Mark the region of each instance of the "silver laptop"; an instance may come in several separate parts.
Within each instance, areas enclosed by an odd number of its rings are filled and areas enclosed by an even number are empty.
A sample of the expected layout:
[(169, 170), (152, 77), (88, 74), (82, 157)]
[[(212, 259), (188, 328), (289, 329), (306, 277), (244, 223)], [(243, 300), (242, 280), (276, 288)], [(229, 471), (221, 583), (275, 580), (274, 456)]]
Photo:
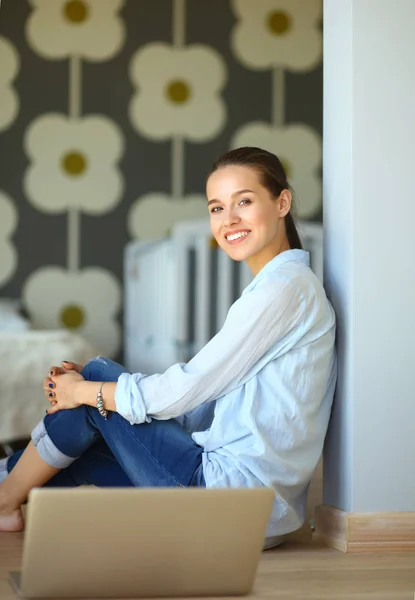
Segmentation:
[(24, 542), (22, 571), (10, 573), (10, 580), (17, 593), (24, 598), (118, 598), (245, 595), (251, 592), (274, 499), (274, 492), (268, 488), (241, 489), (169, 488), (152, 488), (98, 489), (91, 486), (75, 489), (35, 489), (30, 493)]

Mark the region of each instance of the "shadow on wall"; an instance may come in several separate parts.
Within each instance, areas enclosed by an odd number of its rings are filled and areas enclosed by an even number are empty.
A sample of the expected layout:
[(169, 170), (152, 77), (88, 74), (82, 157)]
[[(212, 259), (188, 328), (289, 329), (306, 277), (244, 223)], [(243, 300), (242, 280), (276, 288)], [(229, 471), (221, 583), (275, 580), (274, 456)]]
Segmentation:
[(310, 485), (306, 513), (306, 520), (303, 526), (297, 531), (287, 535), (286, 540), (293, 541), (310, 542), (312, 539), (312, 530), (310, 526), (310, 521), (314, 516), (315, 507), (322, 504), (323, 473), (323, 460), (321, 458), (318, 464)]

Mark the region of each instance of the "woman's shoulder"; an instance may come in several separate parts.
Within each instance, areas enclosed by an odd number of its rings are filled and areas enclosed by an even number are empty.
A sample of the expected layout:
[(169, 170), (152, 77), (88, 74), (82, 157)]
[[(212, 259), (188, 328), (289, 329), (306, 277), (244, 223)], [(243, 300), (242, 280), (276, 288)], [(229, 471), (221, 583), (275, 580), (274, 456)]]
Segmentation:
[(294, 309), (296, 304), (299, 310), (312, 307), (320, 312), (326, 312), (328, 316), (332, 317), (333, 309), (327, 295), (323, 284), (307, 263), (295, 260), (287, 261), (273, 269), (271, 269), (255, 282), (250, 291), (256, 291), (256, 295), (268, 296), (270, 300), (279, 298), (286, 299), (288, 303), (291, 299), (295, 299), (299, 302), (292, 304), (291, 308)]
[(274, 290), (278, 291), (286, 288), (290, 288), (296, 290), (304, 296), (319, 293), (324, 289), (320, 281), (310, 267), (308, 263), (297, 260), (290, 260), (280, 264), (276, 263), (273, 269), (271, 264), (267, 270), (262, 273), (261, 276), (255, 278), (245, 290), (247, 292), (255, 290)]

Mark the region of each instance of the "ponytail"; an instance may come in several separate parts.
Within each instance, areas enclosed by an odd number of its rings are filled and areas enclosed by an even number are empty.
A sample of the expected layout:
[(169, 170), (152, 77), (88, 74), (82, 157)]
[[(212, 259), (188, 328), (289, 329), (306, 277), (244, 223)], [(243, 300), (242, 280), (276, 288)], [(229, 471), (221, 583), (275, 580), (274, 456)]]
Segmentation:
[(291, 249), (301, 249), (303, 248), (300, 237), (290, 211), (285, 217), (285, 224), (286, 232), (289, 244)]

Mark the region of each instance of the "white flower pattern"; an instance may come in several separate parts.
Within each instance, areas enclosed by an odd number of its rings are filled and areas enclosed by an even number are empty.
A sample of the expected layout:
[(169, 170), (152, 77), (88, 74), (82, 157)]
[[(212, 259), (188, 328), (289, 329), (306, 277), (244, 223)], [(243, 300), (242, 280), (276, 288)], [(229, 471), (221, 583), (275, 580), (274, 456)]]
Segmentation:
[(0, 190), (0, 285), (4, 285), (11, 277), (15, 271), (17, 264), (17, 252), (10, 238), (14, 232), (17, 225), (18, 219), (17, 211), (13, 202), (9, 196)]
[(30, 202), (38, 209), (48, 213), (58, 213), (66, 211), (72, 207), (92, 215), (102, 215), (113, 209), (121, 199), (123, 191), (123, 177), (116, 164), (123, 152), (124, 142), (119, 126), (103, 116), (90, 116), (74, 121), (60, 114), (46, 114), (36, 119), (30, 124), (25, 136), (25, 146), (31, 162), (26, 172), (24, 181), (25, 191)]
[(18, 114), (19, 106), (19, 100), (16, 92), (12, 85), (20, 67), (20, 63), (18, 54), (12, 43), (4, 37), (0, 35), (0, 132), (8, 128), (13, 122)]
[(120, 327), (116, 319), (121, 304), (121, 290), (118, 282), (112, 274), (101, 268), (86, 268), (78, 272), (73, 273), (58, 267), (45, 267), (33, 273), (26, 281), (23, 292), (24, 301), (30, 315), (32, 325), (36, 329), (58, 329), (67, 328), (82, 335), (100, 353), (109, 357), (114, 357), (120, 347)]
[(319, 171), (321, 163), (321, 143), (320, 136), (311, 128), (303, 124), (289, 125), (277, 128), (265, 123), (253, 122), (242, 126), (235, 134), (232, 140), (232, 148), (243, 146), (257, 146), (276, 154), (286, 169), (288, 180), (294, 191), (297, 213), (300, 218), (307, 219), (313, 218), (321, 208), (322, 201), (321, 178)]
[(163, 140), (175, 135), (182, 135), (189, 140), (198, 142), (211, 140), (220, 132), (225, 123), (226, 113), (225, 104), (220, 94), (226, 79), (226, 68), (223, 58), (213, 49), (207, 46), (195, 45), (177, 49), (165, 43), (153, 43), (140, 48), (133, 57), (130, 66), (131, 79), (137, 90), (131, 101), (129, 112), (132, 123), (139, 133), (153, 140)]
[(123, 22), (117, 14), (123, 5), (123, 0), (31, 0), (33, 10), (27, 21), (26, 32), (27, 41), (36, 52), (47, 59), (57, 60), (76, 55), (91, 61), (107, 61), (116, 55), (121, 48), (125, 40), (125, 27)]
[(175, 223), (185, 220), (202, 218), (208, 216), (208, 212), (205, 196), (194, 194), (181, 199), (176, 199), (164, 194), (158, 193), (150, 193), (137, 199), (131, 208), (128, 217), (128, 228), (131, 236), (144, 241), (165, 236), (169, 234)]
[(242, 64), (251, 69), (256, 70), (268, 69), (279, 67), (294, 71), (306, 71), (315, 68), (321, 60), (322, 52), (322, 35), (320, 26), (322, 6), (321, 0), (262, 0), (258, 3), (251, 0), (233, 0), (232, 5), (238, 21), (232, 35), (232, 45), (235, 55)]

